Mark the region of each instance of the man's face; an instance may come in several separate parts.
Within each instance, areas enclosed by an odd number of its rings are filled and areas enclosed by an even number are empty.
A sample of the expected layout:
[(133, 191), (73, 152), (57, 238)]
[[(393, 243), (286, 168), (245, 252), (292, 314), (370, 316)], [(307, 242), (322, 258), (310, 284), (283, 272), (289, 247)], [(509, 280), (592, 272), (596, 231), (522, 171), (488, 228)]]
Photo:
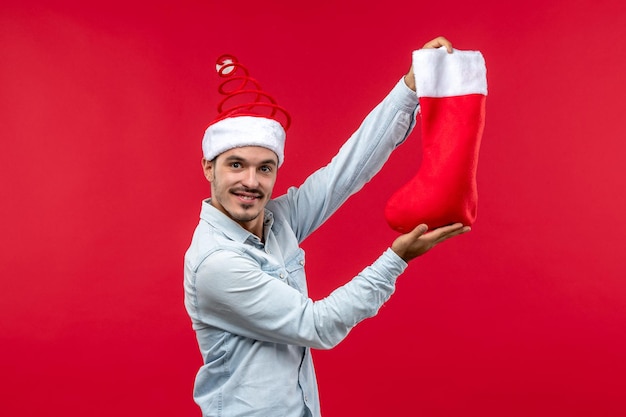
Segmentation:
[(278, 159), (275, 153), (267, 148), (255, 146), (248, 146), (229, 150), (221, 154), (213, 161), (202, 160), (206, 178), (211, 182), (211, 204), (217, 208), (247, 230), (261, 237), (263, 227), (264, 209), (270, 198), (275, 183), (278, 166)]

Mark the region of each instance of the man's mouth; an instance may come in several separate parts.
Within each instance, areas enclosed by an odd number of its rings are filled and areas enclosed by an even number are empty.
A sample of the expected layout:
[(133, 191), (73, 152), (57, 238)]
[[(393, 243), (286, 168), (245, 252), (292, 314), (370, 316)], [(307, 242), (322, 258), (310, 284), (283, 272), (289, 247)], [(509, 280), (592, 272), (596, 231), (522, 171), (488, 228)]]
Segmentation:
[(256, 192), (257, 191), (237, 190), (232, 190), (231, 193), (241, 200), (251, 202), (262, 198), (262, 193)]

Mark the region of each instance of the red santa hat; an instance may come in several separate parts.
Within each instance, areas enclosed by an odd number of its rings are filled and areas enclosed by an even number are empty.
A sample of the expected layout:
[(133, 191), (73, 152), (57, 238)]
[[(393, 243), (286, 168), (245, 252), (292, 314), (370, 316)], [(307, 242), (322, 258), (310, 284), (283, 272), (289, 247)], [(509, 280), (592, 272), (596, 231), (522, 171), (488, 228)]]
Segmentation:
[(253, 78), (249, 76), (248, 69), (244, 66), (232, 55), (222, 55), (217, 59), (216, 68), (218, 75), (225, 79), (218, 88), (219, 93), (225, 96), (218, 104), (218, 116), (208, 127), (205, 132), (202, 143), (203, 155), (208, 160), (212, 160), (220, 154), (234, 148), (248, 146), (258, 146), (267, 148), (275, 152), (278, 158), (278, 167), (283, 163), (286, 132), (290, 125), (291, 121), (290, 115), (284, 108), (277, 104), (274, 98), (262, 90), (260, 84)]

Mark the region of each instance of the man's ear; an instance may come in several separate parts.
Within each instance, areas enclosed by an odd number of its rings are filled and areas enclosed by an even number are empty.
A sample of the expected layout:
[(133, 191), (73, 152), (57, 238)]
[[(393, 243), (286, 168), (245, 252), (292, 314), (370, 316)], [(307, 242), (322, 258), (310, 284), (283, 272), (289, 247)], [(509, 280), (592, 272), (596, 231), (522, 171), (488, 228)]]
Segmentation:
[(212, 182), (214, 178), (214, 161), (210, 161), (205, 158), (202, 158), (202, 165), (204, 174), (206, 178), (209, 182)]

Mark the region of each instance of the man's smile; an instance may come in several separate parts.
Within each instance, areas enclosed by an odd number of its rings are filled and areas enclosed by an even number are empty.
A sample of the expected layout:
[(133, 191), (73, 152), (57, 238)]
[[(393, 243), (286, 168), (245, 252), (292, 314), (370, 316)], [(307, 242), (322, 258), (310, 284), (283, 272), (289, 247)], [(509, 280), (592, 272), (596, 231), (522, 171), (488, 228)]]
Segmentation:
[(252, 191), (239, 189), (235, 189), (230, 191), (232, 195), (233, 195), (242, 200), (244, 200), (250, 202), (259, 199), (259, 200), (263, 198), (263, 194), (257, 191)]

